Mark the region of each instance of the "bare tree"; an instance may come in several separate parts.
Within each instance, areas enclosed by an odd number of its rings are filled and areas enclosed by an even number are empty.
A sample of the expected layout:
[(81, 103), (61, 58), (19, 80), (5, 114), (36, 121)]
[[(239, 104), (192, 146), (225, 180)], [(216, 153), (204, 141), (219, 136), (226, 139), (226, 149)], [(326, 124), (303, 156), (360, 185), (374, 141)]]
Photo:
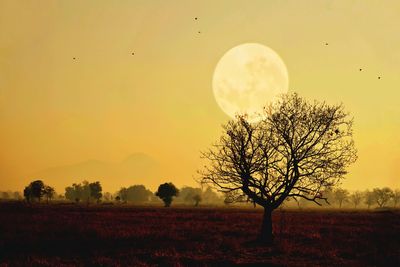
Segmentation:
[(374, 188), (373, 190), (374, 198), (379, 207), (384, 207), (391, 198), (393, 193), (391, 189), (387, 187), (383, 188)]
[(349, 196), (349, 192), (345, 189), (339, 188), (338, 189), (334, 191), (334, 196), (336, 201), (339, 205), (339, 208), (341, 208), (343, 203), (344, 202), (348, 201)]
[(354, 192), (350, 195), (350, 199), (353, 204), (354, 204), (354, 208), (358, 208), (357, 207), (361, 202), (363, 196), (361, 192), (360, 191), (356, 191)]
[(240, 116), (223, 126), (223, 134), (215, 145), (201, 155), (208, 160), (208, 164), (199, 172), (202, 176), (202, 182), (213, 185), (221, 192), (228, 193), (231, 199), (241, 199), (245, 196), (264, 208), (263, 221), (259, 238), (262, 242), (271, 243), (273, 239), (272, 226), (272, 212), (282, 204), (286, 198), (305, 199), (321, 205), (320, 201), (326, 199), (321, 195), (322, 191), (337, 184), (345, 176), (347, 166), (356, 160), (356, 153), (352, 136), (352, 121), (341, 105), (330, 106), (325, 103), (307, 102), (296, 94), (284, 95), (280, 100), (265, 108), (261, 121), (256, 123), (249, 123), (245, 116)]

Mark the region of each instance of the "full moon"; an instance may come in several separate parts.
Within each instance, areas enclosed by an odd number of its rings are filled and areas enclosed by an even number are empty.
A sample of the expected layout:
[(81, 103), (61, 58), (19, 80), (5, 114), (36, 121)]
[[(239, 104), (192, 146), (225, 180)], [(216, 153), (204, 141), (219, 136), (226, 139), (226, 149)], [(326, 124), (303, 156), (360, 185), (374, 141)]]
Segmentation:
[(269, 47), (256, 43), (245, 43), (232, 48), (225, 53), (219, 61), (214, 72), (212, 83), (215, 98), (219, 106), (229, 116), (234, 117), (239, 114), (247, 114), (248, 118), (250, 122), (257, 122), (260, 118), (260, 114), (265, 106), (275, 101), (278, 96), (287, 92), (289, 82), (287, 69), (283, 61), (278, 54)]

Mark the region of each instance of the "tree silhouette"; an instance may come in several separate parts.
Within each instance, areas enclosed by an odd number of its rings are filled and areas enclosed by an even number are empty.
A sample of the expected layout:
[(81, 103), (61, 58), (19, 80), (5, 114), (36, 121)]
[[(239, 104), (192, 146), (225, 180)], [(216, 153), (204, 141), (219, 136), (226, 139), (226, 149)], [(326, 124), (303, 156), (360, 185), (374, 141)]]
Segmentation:
[(264, 208), (263, 221), (259, 238), (264, 242), (271, 243), (273, 239), (272, 224), (272, 212), (282, 204), (286, 198), (299, 198), (314, 202), (320, 205), (319, 201), (324, 199), (321, 193), (324, 189), (334, 186), (345, 176), (347, 167), (356, 160), (356, 153), (352, 136), (352, 121), (341, 105), (330, 106), (325, 103), (307, 102), (296, 94), (284, 95), (274, 103), (265, 108), (261, 121), (256, 123), (248, 122), (245, 115), (230, 121), (223, 127), (224, 131), (218, 142), (214, 144), (212, 148), (202, 154), (203, 158), (207, 159), (209, 164), (200, 171), (203, 183), (212, 184), (222, 192), (229, 193), (235, 200), (245, 195)]
[(179, 200), (187, 204), (193, 205), (193, 203), (196, 207), (202, 199), (202, 192), (201, 188), (197, 188), (186, 186), (182, 188), (181, 188), (179, 192), (179, 197), (175, 200), (177, 201)]
[(87, 181), (83, 181), (82, 184), (80, 182), (79, 184), (75, 183), (65, 189), (65, 198), (71, 201), (79, 202), (82, 200), (86, 200), (88, 206), (92, 198), (98, 202), (99, 202), (102, 196), (102, 187), (99, 181), (94, 182), (90, 183)]
[(354, 204), (354, 208), (358, 208), (356, 207), (360, 204), (363, 197), (363, 195), (360, 191), (356, 191), (354, 192), (350, 195), (350, 199), (353, 204)]
[(45, 186), (43, 182), (44, 181), (39, 180), (35, 180), (37, 181), (33, 181), (30, 185), (31, 191), (32, 196), (38, 200), (40, 202), (42, 197), (44, 193), (44, 190)]
[(40, 202), (42, 197), (44, 194), (45, 184), (40, 180), (36, 180), (32, 182), (24, 189), (24, 196), (28, 202), (30, 202), (35, 199), (36, 199)]
[(102, 187), (99, 181), (95, 181), (97, 182), (89, 183), (90, 195), (92, 198), (96, 200), (96, 202), (99, 202), (102, 196)]
[(81, 184), (77, 184), (75, 183), (71, 185), (73, 186), (66, 187), (65, 192), (65, 198), (71, 201), (80, 202), (83, 198), (83, 188)]
[(150, 198), (152, 194), (153, 193), (149, 190), (143, 185), (134, 185), (127, 188), (121, 188), (118, 193), (122, 200), (124, 201), (137, 203), (141, 203), (149, 201)]
[(128, 198), (128, 192), (127, 188), (123, 187), (123, 189), (122, 187), (118, 193), (119, 199), (124, 202), (127, 202)]
[(373, 190), (374, 198), (379, 207), (384, 207), (387, 203), (392, 197), (393, 192), (390, 188), (386, 187), (384, 188), (374, 188)]
[(31, 202), (33, 197), (32, 195), (31, 188), (32, 187), (28, 186), (24, 188), (23, 194), (27, 202)]
[(46, 198), (47, 203), (54, 197), (55, 193), (55, 191), (53, 187), (49, 186), (45, 186), (43, 192), (43, 194)]
[(157, 192), (154, 194), (157, 196), (164, 202), (165, 207), (169, 207), (171, 204), (174, 196), (178, 196), (179, 192), (179, 190), (171, 183), (164, 183), (159, 186)]
[[(51, 199), (52, 199), (55, 193), (54, 188), (50, 187), (52, 186), (45, 185), (43, 181), (39, 180), (32, 181), (29, 185), (24, 188), (23, 194), (25, 198), (28, 202), (33, 202), (35, 199), (40, 202), (42, 197), (45, 196), (47, 200), (47, 202)], [(14, 195), (17, 198), (19, 198), (19, 192), (15, 192)]]
[(92, 196), (91, 195), (91, 191), (90, 184), (87, 180), (83, 181), (80, 189), (81, 191), (80, 190), (81, 199), (86, 199), (86, 204), (89, 205)]
[(343, 202), (347, 202), (349, 197), (349, 193), (348, 190), (340, 188), (338, 188), (338, 189), (334, 191), (334, 196), (336, 201), (339, 205), (339, 209), (340, 207), (341, 209)]

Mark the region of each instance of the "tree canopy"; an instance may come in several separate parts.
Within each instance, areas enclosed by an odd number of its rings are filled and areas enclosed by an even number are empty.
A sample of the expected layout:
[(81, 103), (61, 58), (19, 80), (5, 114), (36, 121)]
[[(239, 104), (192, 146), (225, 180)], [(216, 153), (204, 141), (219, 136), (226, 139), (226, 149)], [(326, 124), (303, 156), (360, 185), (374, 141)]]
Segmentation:
[(89, 204), (91, 200), (100, 201), (102, 195), (102, 187), (99, 181), (94, 182), (90, 183), (88, 181), (84, 181), (81, 183), (77, 184), (75, 183), (65, 188), (65, 198), (72, 201), (79, 202), (83, 200), (87, 202)]
[(240, 116), (223, 126), (223, 133), (220, 139), (208, 150), (201, 155), (209, 161), (200, 172), (203, 183), (211, 184), (220, 191), (228, 194), (234, 199), (241, 199), (248, 197), (257, 204), (264, 207), (265, 213), (263, 226), (260, 239), (272, 241), (272, 235), (271, 212), (282, 204), (286, 198), (305, 199), (319, 204), (324, 198), (322, 193), (327, 189), (337, 185), (347, 172), (347, 167), (356, 160), (356, 151), (352, 136), (353, 132), (352, 128), (353, 122), (342, 105), (329, 105), (324, 102), (309, 102), (295, 94), (283, 95), (279, 100), (265, 108), (260, 121), (255, 123), (250, 123), (245, 115)]
[(150, 198), (152, 194), (153, 193), (149, 190), (143, 185), (134, 185), (127, 188), (121, 188), (118, 192), (118, 194), (123, 201), (137, 203), (143, 203), (149, 201)]
[(35, 180), (25, 187), (23, 192), (25, 199), (29, 202), (36, 200), (40, 202), (43, 196), (46, 196), (47, 200), (48, 201), (54, 197), (55, 191), (51, 186), (45, 185), (43, 181), (41, 180)]
[(175, 186), (173, 183), (169, 182), (170, 183), (165, 183), (160, 185), (158, 188), (157, 192), (154, 194), (157, 196), (164, 202), (165, 207), (169, 207), (171, 204), (174, 196), (178, 196), (179, 192), (179, 191)]

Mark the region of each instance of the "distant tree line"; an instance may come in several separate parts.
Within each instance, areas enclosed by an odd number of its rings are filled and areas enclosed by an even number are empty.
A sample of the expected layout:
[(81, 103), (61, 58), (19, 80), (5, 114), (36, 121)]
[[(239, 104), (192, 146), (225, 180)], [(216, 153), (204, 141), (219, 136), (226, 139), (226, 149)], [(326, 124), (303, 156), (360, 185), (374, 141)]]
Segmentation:
[[(23, 196), (28, 203), (41, 202), (46, 201), (47, 203), (55, 199), (60, 200), (66, 200), (78, 203), (86, 203), (113, 202), (139, 205), (148, 204), (158, 204), (162, 201), (166, 207), (170, 206), (173, 202), (179, 205), (183, 205), (198, 206), (202, 204), (207, 205), (252, 205), (256, 208), (256, 204), (248, 198), (244, 197), (235, 199), (229, 194), (219, 194), (209, 187), (204, 190), (200, 188), (185, 186), (179, 189), (172, 183), (164, 183), (160, 185), (157, 191), (153, 193), (143, 185), (134, 185), (127, 187), (123, 187), (115, 193), (103, 192), (100, 181), (91, 182), (85, 181), (81, 183), (75, 183), (65, 188), (65, 193), (57, 195), (53, 187), (47, 185), (41, 180), (35, 180), (25, 187), (22, 194), (17, 191), (0, 191), (0, 200), (21, 200)], [(321, 196), (327, 199), (327, 203), (323, 203), (322, 207), (349, 208), (376, 208), (392, 207), (396, 208), (400, 206), (400, 189), (391, 189), (386, 187), (362, 191), (351, 191), (341, 188), (323, 191)], [(289, 199), (285, 207), (311, 207), (311, 203), (307, 201)]]
[[(387, 187), (381, 188), (375, 188), (371, 190), (360, 191), (358, 190), (350, 192), (348, 189), (338, 188), (334, 190), (327, 190), (321, 194), (327, 199), (328, 203), (324, 204), (323, 206), (327, 206), (341, 208), (345, 207), (348, 208), (354, 208), (356, 209), (362, 207), (370, 209), (372, 207), (384, 208), (385, 207), (392, 207), (397, 208), (400, 203), (400, 189), (395, 189), (393, 190)], [(305, 206), (307, 202), (299, 202), (297, 206)]]
[(0, 199), (5, 200), (18, 200), (22, 199), (21, 194), (20, 192), (16, 191), (12, 192), (14, 191), (0, 191)]

